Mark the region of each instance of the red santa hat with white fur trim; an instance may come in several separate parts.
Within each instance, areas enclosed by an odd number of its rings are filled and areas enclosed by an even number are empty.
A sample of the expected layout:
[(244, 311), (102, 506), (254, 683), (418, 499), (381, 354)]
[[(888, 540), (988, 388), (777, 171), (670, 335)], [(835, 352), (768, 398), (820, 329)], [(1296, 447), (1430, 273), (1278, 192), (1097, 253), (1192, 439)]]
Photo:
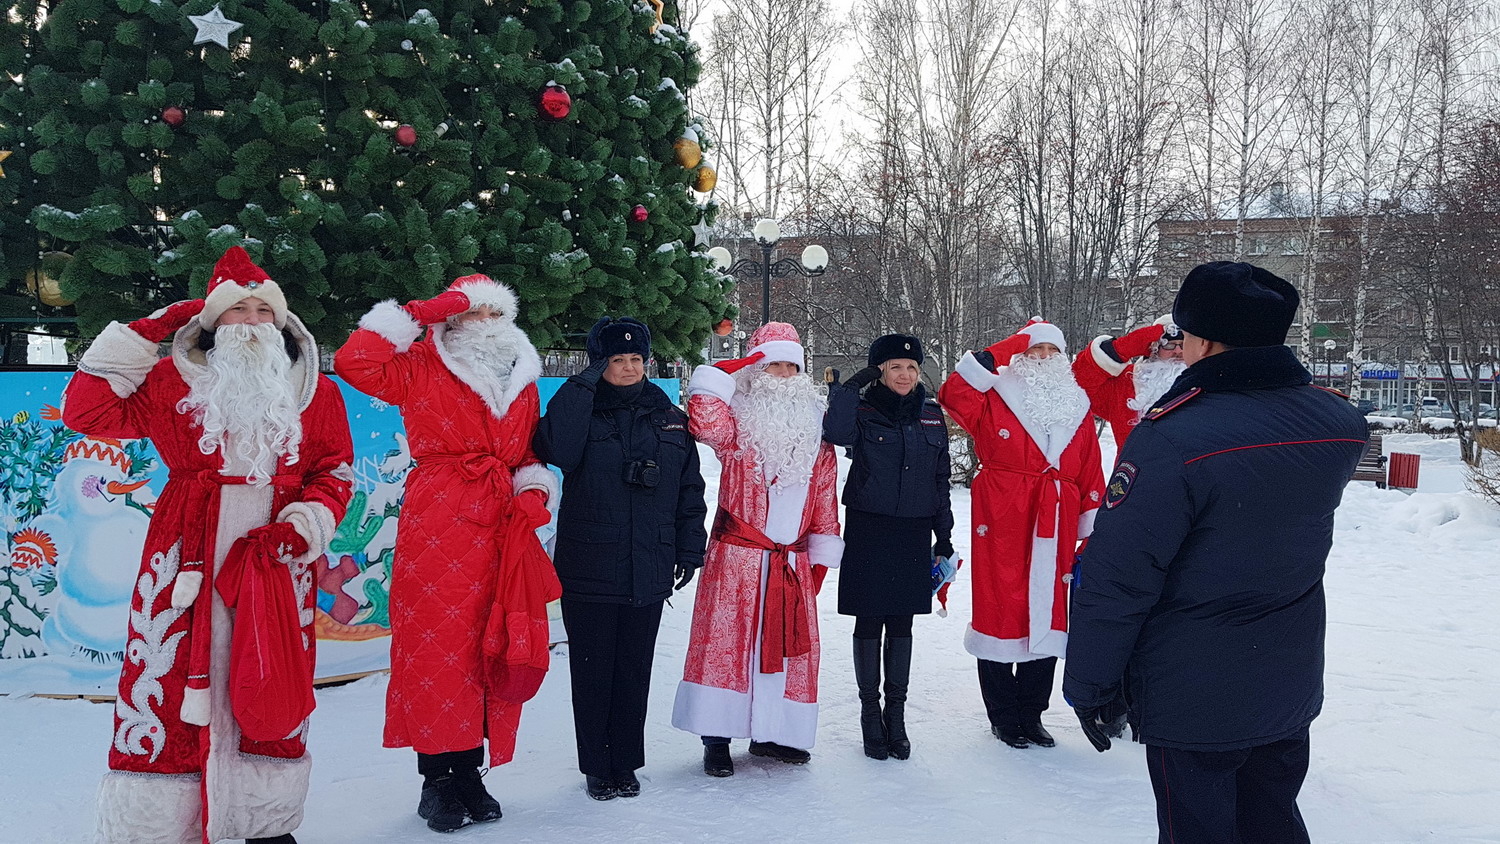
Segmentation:
[(448, 290), (464, 292), (470, 302), (470, 310), (474, 310), (481, 306), (488, 306), (497, 312), (502, 320), (513, 322), (518, 314), (518, 299), (509, 287), (481, 274), (476, 274), (458, 278), (449, 285)]
[(1031, 340), (1031, 346), (1045, 343), (1049, 343), (1057, 347), (1062, 354), (1067, 355), (1067, 344), (1063, 332), (1053, 324), (1045, 321), (1039, 316), (1034, 317), (1016, 333), (1027, 335)]
[(750, 338), (751, 347), (747, 353), (747, 357), (761, 352), (766, 356), (756, 363), (763, 365), (778, 362), (789, 362), (798, 366), (799, 370), (805, 371), (805, 354), (796, 329), (789, 324), (780, 322), (768, 322), (757, 329)]
[(204, 307), (198, 316), (199, 322), (206, 330), (214, 328), (222, 314), (242, 300), (253, 297), (258, 298), (270, 305), (275, 315), (275, 324), (279, 329), (286, 326), (288, 309), (285, 297), (279, 285), (261, 268), (254, 263), (242, 246), (233, 246), (228, 249), (215, 265), (207, 290)]

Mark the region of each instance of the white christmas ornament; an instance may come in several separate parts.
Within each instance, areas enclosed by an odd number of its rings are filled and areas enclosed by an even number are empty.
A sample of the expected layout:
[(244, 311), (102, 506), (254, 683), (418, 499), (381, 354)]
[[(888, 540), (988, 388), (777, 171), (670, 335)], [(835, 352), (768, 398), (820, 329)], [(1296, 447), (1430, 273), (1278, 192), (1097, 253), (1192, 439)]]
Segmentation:
[(193, 15), (188, 17), (197, 29), (193, 45), (214, 42), (227, 49), (230, 35), (242, 27), (243, 23), (225, 18), (218, 4), (206, 15)]
[(690, 227), (694, 234), (694, 247), (710, 245), (713, 228), (700, 216), (700, 220), (694, 225)]

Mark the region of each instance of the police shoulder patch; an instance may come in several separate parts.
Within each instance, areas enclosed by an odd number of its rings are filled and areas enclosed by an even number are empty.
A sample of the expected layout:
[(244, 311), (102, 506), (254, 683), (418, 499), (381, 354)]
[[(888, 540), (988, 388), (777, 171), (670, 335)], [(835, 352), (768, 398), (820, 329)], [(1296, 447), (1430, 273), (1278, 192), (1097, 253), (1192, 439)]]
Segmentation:
[(1164, 403), (1152, 408), (1143, 418), (1149, 420), (1156, 420), (1176, 409), (1202, 393), (1202, 388), (1194, 387)]
[(1117, 466), (1107, 485), (1103, 505), (1107, 509), (1113, 509), (1123, 503), (1130, 491), (1138, 476), (1138, 468), (1131, 462), (1121, 462)]

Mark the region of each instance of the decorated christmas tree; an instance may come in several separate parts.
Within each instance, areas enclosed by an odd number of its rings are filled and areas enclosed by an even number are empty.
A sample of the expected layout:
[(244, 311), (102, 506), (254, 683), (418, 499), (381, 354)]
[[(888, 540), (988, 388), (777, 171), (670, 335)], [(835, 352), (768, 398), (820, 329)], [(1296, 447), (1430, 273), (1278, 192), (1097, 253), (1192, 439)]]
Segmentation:
[(674, 1), (584, 0), (186, 0), (0, 0), (0, 157), (0, 312), (0, 316), (76, 315), (84, 334), (204, 290), (213, 261), (230, 245), (243, 244), (286, 290), (292, 306), (326, 342), (337, 343), (375, 300), (429, 297), (458, 275), (481, 271), (514, 286), (523, 302), (521, 322), (540, 346), (567, 345), (600, 314), (633, 314), (651, 324), (660, 354), (694, 356), (709, 326), (727, 314), (726, 282), (702, 255), (711, 205), (698, 203), (690, 189), (711, 184), (684, 93), (698, 77), (696, 47), (674, 27)]

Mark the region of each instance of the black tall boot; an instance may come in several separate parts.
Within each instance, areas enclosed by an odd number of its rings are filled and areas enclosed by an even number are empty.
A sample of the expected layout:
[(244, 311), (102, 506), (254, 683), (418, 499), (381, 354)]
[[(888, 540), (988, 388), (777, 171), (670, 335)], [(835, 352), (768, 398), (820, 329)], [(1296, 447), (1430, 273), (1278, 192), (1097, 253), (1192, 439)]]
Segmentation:
[(885, 642), (884, 656), (885, 686), (884, 724), (890, 755), (899, 760), (909, 759), (911, 748), (904, 721), (904, 710), (908, 690), (913, 637), (887, 637)]
[(873, 759), (883, 760), (889, 757), (886, 729), (882, 717), (880, 698), (881, 660), (881, 639), (854, 637), (853, 642), (854, 666), (859, 698), (862, 706), (860, 720), (865, 755)]

